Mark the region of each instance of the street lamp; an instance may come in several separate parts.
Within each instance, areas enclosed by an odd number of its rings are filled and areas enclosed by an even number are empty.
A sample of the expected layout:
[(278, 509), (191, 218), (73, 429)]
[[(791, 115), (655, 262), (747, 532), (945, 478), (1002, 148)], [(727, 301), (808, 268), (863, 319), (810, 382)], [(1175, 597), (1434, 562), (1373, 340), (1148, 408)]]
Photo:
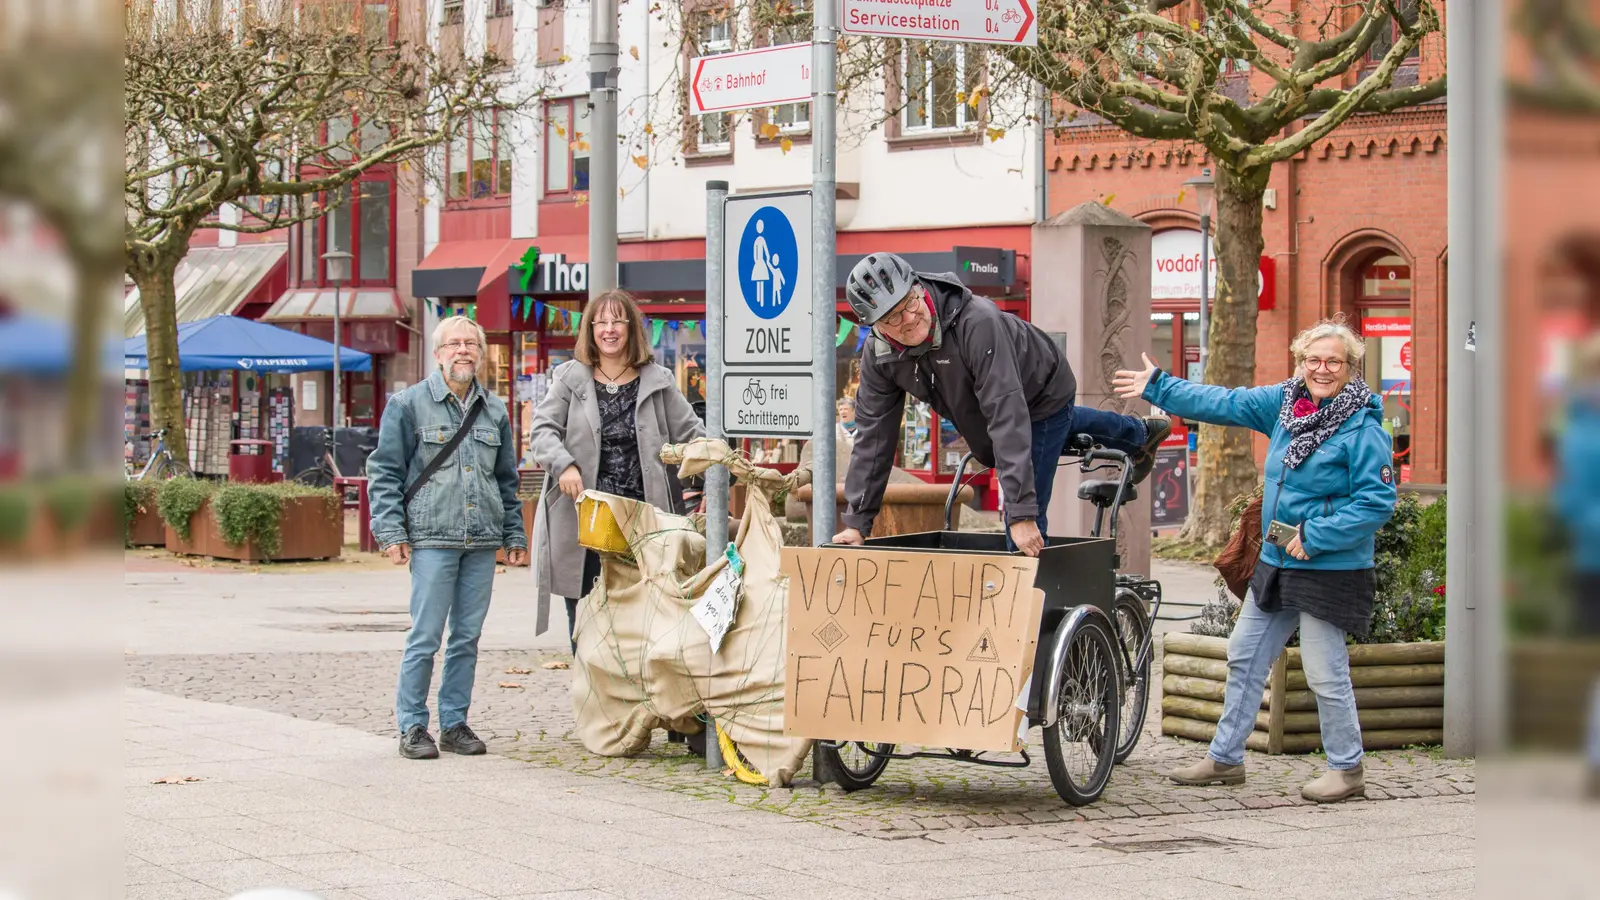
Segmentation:
[(1209, 289), (1210, 245), (1209, 230), (1215, 183), (1212, 177), (1211, 169), (1202, 169), (1201, 175), (1186, 180), (1182, 186), (1187, 190), (1193, 189), (1198, 201), (1201, 243), (1200, 254), (1200, 301), (1199, 326), (1201, 383), (1205, 381), (1208, 358), (1209, 332)]
[(321, 258), (326, 265), (327, 279), (333, 283), (335, 290), (333, 317), (335, 351), (333, 355), (332, 384), (333, 401), (331, 412), (331, 449), (337, 471), (336, 439), (337, 429), (344, 419), (344, 407), (341, 386), (341, 374), (340, 357), (342, 346), (341, 321), (341, 286), (349, 277), (349, 270), (353, 255), (347, 251), (335, 250), (324, 253)]

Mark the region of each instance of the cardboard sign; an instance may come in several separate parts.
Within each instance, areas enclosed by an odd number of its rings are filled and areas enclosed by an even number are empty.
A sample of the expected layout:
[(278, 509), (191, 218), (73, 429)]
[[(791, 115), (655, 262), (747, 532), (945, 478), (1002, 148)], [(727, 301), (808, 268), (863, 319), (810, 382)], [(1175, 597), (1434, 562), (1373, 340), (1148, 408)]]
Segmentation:
[(1033, 588), (1038, 559), (1017, 555), (854, 548), (783, 548), (781, 569), (788, 580), (785, 734), (795, 736), (1001, 752), (1020, 750), (1018, 698), (1031, 676), (1043, 605), (1043, 592)]

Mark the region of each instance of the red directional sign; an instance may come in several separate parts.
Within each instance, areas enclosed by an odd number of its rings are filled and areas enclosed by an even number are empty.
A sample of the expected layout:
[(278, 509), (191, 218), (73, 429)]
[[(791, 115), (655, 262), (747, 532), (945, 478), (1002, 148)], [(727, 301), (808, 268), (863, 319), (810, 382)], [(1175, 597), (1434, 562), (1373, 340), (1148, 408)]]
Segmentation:
[(812, 44), (805, 42), (691, 59), (692, 76), (689, 93), (690, 114), (696, 115), (742, 109), (811, 101)]
[(848, 33), (962, 42), (981, 42), (1011, 45), (1037, 46), (1037, 20), (1030, 0), (842, 0), (842, 31)]

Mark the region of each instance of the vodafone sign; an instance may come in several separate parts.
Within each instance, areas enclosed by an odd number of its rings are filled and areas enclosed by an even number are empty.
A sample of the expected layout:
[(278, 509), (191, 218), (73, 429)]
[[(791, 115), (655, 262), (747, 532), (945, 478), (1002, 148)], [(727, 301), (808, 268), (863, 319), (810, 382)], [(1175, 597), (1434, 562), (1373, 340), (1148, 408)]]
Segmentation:
[[(1151, 298), (1156, 300), (1167, 299), (1198, 299), (1201, 295), (1200, 255), (1200, 231), (1188, 229), (1174, 229), (1157, 233), (1152, 237), (1151, 254)], [(1270, 309), (1274, 299), (1272, 295), (1273, 281), (1272, 260), (1263, 256), (1258, 276), (1257, 294), (1260, 308)], [(1207, 296), (1215, 298), (1219, 266), (1213, 242), (1208, 249), (1208, 263)]]

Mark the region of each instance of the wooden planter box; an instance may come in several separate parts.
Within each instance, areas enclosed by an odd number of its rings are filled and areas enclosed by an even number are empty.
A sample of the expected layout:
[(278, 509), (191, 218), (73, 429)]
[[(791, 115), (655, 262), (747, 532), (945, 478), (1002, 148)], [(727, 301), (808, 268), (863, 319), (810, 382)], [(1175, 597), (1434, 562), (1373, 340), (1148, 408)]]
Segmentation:
[(128, 524), (127, 541), (130, 546), (164, 546), (167, 541), (167, 528), (152, 501), (151, 506), (138, 508)]
[(1593, 693), (1600, 680), (1600, 640), (1518, 639), (1511, 643), (1508, 662), (1510, 737), (1517, 745), (1541, 749), (1572, 752), (1584, 747)]
[(300, 497), (283, 500), (283, 517), (280, 523), (281, 545), (277, 554), (271, 557), (264, 555), (252, 540), (240, 546), (230, 545), (223, 538), (208, 500), (193, 514), (190, 524), (190, 540), (183, 541), (173, 529), (164, 523), (166, 548), (173, 553), (255, 562), (334, 558), (341, 557), (344, 536), (339, 498)]
[[(1419, 744), (1439, 744), (1443, 741), (1444, 642), (1360, 645), (1350, 647), (1350, 665), (1364, 747), (1368, 750), (1390, 749)], [(1164, 639), (1162, 669), (1162, 734), (1204, 741), (1212, 740), (1222, 712), (1227, 672), (1227, 639), (1171, 632)], [(1245, 742), (1249, 749), (1271, 754), (1308, 753), (1321, 748), (1316, 698), (1307, 686), (1298, 648), (1289, 648), (1274, 662), (1260, 706), (1254, 733)]]

